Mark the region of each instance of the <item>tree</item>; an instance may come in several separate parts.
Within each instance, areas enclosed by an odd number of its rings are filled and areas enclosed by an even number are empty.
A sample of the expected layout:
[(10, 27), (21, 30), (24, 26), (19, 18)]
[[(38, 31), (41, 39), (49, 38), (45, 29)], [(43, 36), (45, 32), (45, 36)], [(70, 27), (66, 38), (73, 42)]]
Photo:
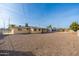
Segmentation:
[(13, 28), (17, 26), (13, 24), (11, 24), (10, 23), (9, 28)]
[(77, 31), (79, 28), (79, 24), (76, 22), (72, 22), (71, 26), (70, 24), (70, 29), (74, 31)]
[(50, 25), (48, 26), (46, 27), (52, 29), (52, 25)]
[(52, 29), (52, 25), (50, 25), (46, 27), (50, 30), (48, 31), (51, 32), (53, 28)]
[(28, 23), (25, 23), (25, 27), (28, 27)]

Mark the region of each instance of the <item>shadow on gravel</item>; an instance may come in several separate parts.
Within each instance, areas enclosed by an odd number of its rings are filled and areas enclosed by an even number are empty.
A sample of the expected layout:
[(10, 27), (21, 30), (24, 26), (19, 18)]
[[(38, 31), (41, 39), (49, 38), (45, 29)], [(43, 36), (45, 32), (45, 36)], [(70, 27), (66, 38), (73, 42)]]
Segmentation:
[(3, 38), (9, 35), (4, 35), (0, 34), (0, 40), (1, 40), (5, 39)]
[(44, 32), (40, 33), (18, 33), (13, 35), (18, 35), (16, 34), (21, 35), (25, 35), (36, 34), (45, 34), (56, 33), (56, 31), (51, 31), (53, 32), (48, 32), (42, 33)]
[(20, 51), (16, 51), (4, 50), (0, 50), (0, 56), (36, 56), (30, 51), (24, 52)]

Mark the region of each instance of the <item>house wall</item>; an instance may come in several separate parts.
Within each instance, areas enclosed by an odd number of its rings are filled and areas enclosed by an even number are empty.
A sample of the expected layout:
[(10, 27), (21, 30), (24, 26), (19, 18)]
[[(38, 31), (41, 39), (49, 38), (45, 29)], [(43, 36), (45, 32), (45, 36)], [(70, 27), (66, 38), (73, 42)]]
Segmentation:
[(42, 29), (42, 33), (47, 33), (49, 31), (46, 29)]
[(14, 31), (14, 33), (18, 34), (21, 33), (30, 33), (30, 29), (28, 28), (29, 29), (25, 28), (20, 28), (22, 29), (15, 28)]
[[(47, 33), (49, 31), (47, 29), (37, 28), (13, 28), (12, 27), (11, 32), (15, 34), (19, 34), (24, 33), (22, 34), (26, 33), (24, 34), (29, 33)], [(12, 30), (13, 30), (13, 31), (12, 32)]]
[(42, 29), (41, 28), (37, 29), (39, 28), (31, 28), (30, 31), (30, 33), (42, 33)]
[(69, 30), (69, 32), (75, 32), (73, 30)]

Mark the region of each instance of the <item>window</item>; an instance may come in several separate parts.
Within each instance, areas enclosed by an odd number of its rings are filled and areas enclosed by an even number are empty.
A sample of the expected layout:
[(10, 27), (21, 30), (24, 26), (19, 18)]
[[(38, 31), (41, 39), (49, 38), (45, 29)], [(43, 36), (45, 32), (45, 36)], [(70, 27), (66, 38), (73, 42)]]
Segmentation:
[(22, 31), (22, 29), (20, 28), (18, 28), (18, 31)]
[(36, 29), (33, 30), (36, 31)]
[(41, 30), (40, 28), (39, 31)]
[(29, 30), (29, 28), (26, 28), (26, 30)]

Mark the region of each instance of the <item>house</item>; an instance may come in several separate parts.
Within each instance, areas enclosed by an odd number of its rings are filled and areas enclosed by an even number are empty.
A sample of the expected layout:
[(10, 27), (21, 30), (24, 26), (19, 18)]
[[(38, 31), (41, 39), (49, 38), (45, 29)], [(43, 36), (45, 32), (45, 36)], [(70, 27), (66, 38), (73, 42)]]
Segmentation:
[(42, 28), (30, 26), (30, 33), (42, 33)]
[(30, 33), (30, 28), (28, 27), (13, 27), (15, 28), (10, 28), (11, 32), (13, 32), (13, 34), (21, 34), (24, 33), (22, 34)]
[(71, 30), (68, 31), (72, 33), (72, 32), (76, 32), (75, 31)]
[(48, 29), (46, 28), (35, 27), (31, 26), (25, 27), (21, 26), (23, 27), (18, 27), (10, 28), (10, 34), (23, 34), (36, 33), (44, 33), (48, 32)]
[(42, 28), (42, 33), (46, 33), (50, 30), (49, 29), (45, 28)]

